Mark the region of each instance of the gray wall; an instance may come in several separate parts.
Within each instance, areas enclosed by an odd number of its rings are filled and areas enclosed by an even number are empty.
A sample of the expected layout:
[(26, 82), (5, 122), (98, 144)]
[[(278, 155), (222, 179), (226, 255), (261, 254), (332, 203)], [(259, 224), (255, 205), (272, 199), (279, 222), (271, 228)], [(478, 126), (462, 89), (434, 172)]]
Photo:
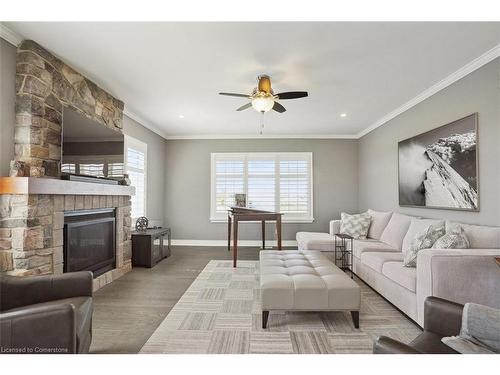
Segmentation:
[(163, 221), (165, 216), (165, 205), (166, 195), (164, 187), (165, 181), (165, 153), (166, 149), (165, 144), (165, 139), (141, 125), (141, 124), (125, 115), (123, 117), (123, 129), (125, 134), (137, 139), (147, 144), (148, 153), (147, 158), (147, 216), (152, 225), (163, 225)]
[[(359, 210), (370, 208), (380, 210), (393, 210), (409, 214), (435, 218), (446, 218), (471, 223), (500, 226), (500, 78), (500, 58), (488, 64), (395, 118), (381, 127), (361, 138), (358, 147)], [(398, 165), (397, 142), (432, 129), (475, 112), (479, 113), (478, 127), (479, 131), (479, 189), (480, 212), (471, 212), (417, 208), (404, 208), (398, 206)]]
[(15, 116), (15, 83), (16, 61), (16, 47), (0, 37), (0, 176), (8, 176), (9, 172), (9, 167), (10, 161), (14, 159), (14, 138)]
[[(339, 216), (341, 210), (351, 212), (357, 209), (357, 140), (319, 140), (285, 139), (231, 140), (166, 140), (166, 158), (164, 166), (166, 170), (166, 224), (172, 228), (173, 239), (224, 240), (227, 235), (226, 223), (210, 223), (210, 153), (215, 152), (313, 152), (314, 223), (294, 224), (283, 224), (283, 240), (294, 240), (296, 231), (328, 231), (328, 221)], [(240, 236), (241, 240), (256, 240), (260, 238), (260, 224), (247, 223), (241, 225)], [(270, 238), (274, 238), (274, 232), (270, 223), (267, 230)]]

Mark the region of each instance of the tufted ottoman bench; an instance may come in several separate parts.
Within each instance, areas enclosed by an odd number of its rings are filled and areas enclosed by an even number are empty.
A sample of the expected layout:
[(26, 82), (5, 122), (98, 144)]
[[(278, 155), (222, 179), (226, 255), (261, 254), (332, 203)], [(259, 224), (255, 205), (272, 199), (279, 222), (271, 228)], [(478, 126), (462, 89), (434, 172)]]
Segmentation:
[(359, 328), (360, 293), (360, 287), (345, 273), (318, 251), (302, 251), (296, 250), (278, 251), (262, 250), (260, 254), (260, 281), (262, 304), (262, 327), (266, 328), (270, 310), (314, 311), (350, 311), (355, 328)]

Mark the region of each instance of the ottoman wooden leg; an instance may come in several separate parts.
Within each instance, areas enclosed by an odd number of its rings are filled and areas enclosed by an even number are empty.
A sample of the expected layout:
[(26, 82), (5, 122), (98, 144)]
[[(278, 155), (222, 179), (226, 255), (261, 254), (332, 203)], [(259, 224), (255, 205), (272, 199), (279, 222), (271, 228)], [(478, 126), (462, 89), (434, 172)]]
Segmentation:
[(268, 317), (269, 315), (269, 311), (263, 311), (262, 314), (262, 328), (265, 329), (267, 328)]
[(359, 328), (359, 311), (351, 311), (351, 314), (353, 322), (355, 328)]

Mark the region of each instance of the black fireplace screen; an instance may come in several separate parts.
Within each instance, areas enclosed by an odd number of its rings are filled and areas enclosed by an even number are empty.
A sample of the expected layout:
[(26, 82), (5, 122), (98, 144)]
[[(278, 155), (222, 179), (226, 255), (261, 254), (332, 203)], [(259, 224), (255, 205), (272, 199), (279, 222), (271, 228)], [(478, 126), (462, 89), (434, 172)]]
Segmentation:
[(64, 239), (64, 272), (71, 272), (85, 270), (93, 271), (95, 277), (109, 270), (115, 268), (115, 209), (106, 209), (104, 210), (82, 211), (76, 211), (65, 213)]

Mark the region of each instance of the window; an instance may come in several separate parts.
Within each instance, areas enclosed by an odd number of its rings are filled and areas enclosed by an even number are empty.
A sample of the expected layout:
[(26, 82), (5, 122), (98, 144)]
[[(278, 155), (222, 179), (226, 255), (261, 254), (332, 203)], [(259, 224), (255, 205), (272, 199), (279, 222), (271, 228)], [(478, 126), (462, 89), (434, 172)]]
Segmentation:
[(235, 194), (246, 194), (247, 207), (263, 210), (276, 211), (284, 213), (283, 221), (294, 222), (313, 222), (312, 195), (312, 152), (291, 152), (289, 153), (211, 153), (211, 160), (212, 181), (211, 190), (211, 206), (210, 221), (227, 221), (227, 209), (235, 204)]
[[(131, 181), (131, 186), (135, 186), (135, 194), (131, 199), (131, 214), (132, 220), (142, 216), (146, 216), (146, 187), (147, 175), (146, 171), (147, 161), (147, 144), (126, 135), (125, 139), (126, 151), (125, 158), (126, 170)], [(112, 168), (115, 171), (121, 167), (117, 165)]]

